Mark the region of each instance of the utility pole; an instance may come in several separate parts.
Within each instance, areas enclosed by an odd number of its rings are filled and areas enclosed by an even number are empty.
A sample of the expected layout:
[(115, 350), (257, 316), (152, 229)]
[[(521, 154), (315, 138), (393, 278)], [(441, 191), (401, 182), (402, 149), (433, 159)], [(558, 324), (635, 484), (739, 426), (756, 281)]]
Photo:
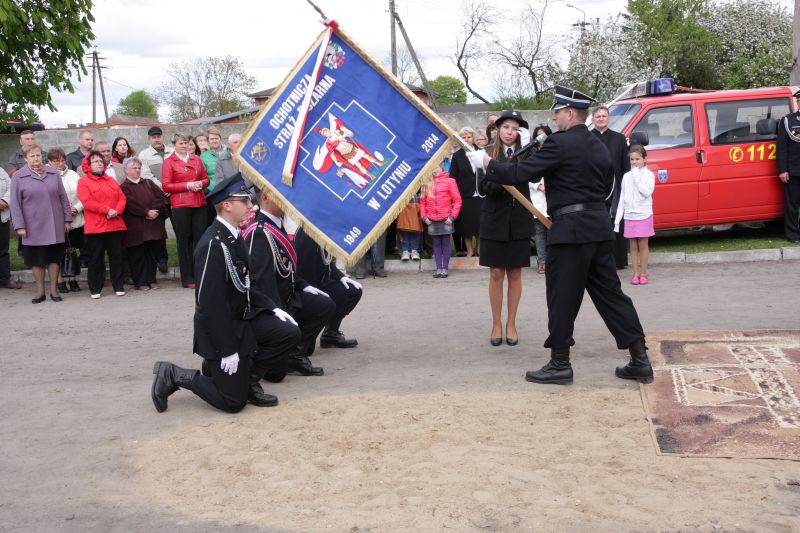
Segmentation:
[(583, 16), (583, 20), (571, 25), (574, 27), (580, 27), (582, 32), (586, 32), (586, 27), (592, 24), (586, 22), (586, 16), (585, 11), (570, 3), (565, 3), (566, 7), (569, 7), (577, 10), (581, 12)]
[(423, 84), (424, 89), (428, 96), (432, 108), (436, 111), (436, 104), (431, 91), (429, 85), (410, 40), (407, 34), (403, 24), (399, 16), (395, 12), (394, 15), (413, 61), (417, 69)]
[(100, 65), (100, 59), (106, 59), (97, 57), (97, 52), (95, 49), (95, 59), (97, 66), (98, 78), (99, 78), (101, 94), (103, 104), (106, 127), (109, 125), (109, 118), (106, 99), (104, 89), (102, 71)]
[(789, 85), (800, 85), (800, 0), (795, 0), (794, 4), (793, 25), (792, 50), (792, 60)]
[(97, 82), (96, 57), (96, 51), (91, 54), (92, 60), (92, 75), (93, 79), (92, 92), (92, 125), (93, 133), (96, 129), (96, 86)]
[(397, 55), (396, 44), (395, 11), (395, 0), (389, 0), (390, 22), (391, 48), (391, 70), (393, 75), (397, 76)]

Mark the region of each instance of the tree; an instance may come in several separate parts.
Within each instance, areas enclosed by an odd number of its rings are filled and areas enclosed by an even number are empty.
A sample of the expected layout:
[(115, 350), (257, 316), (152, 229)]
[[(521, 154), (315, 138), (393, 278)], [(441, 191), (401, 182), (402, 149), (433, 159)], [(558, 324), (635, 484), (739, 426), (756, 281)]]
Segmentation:
[(461, 6), (461, 28), (457, 35), (455, 53), (451, 60), (460, 72), (467, 90), (474, 97), (487, 104), (491, 103), (470, 85), (470, 70), (478, 65), (484, 56), (484, 40), (491, 37), (491, 28), (498, 13), (492, 6), (479, 1), (465, 0)]
[(644, 54), (643, 45), (634, 32), (628, 31), (619, 18), (609, 18), (606, 22), (595, 25), (593, 30), (581, 32), (575, 42), (569, 47), (570, 55), (566, 72), (550, 75), (562, 84), (575, 88), (595, 97), (599, 101), (609, 101), (619, 87), (636, 82), (658, 77), (661, 71), (661, 65), (657, 62), (653, 65), (646, 65), (631, 60), (631, 57), (640, 57)]
[(737, 0), (731, 3), (715, 4), (706, 25), (717, 36), (721, 43), (715, 62), (723, 89), (744, 89), (768, 86), (783, 85), (788, 82), (789, 72), (788, 66), (792, 60), (792, 17), (783, 6), (764, 0)]
[(138, 117), (158, 118), (158, 114), (157, 110), (158, 106), (158, 101), (145, 90), (139, 90), (131, 93), (120, 101), (118, 106), (115, 111), (116, 114)]
[(170, 64), (166, 72), (169, 79), (159, 89), (161, 99), (170, 106), (170, 116), (174, 121), (179, 122), (206, 116), (214, 116), (234, 112), (247, 106), (248, 102), (246, 95), (254, 90), (257, 84), (257, 78), (247, 75), (240, 59), (231, 56), (198, 58)]
[(74, 91), (71, 76), (85, 74), (84, 56), (88, 45), (95, 38), (90, 26), (94, 19), (91, 13), (93, 2), (89, 0), (0, 0), (0, 75), (4, 81), (0, 86), (0, 123), (4, 124), (8, 117), (32, 121), (31, 107), (46, 107), (55, 112), (50, 91)]
[[(553, 62), (551, 58), (555, 55), (549, 40), (545, 38), (544, 31), (546, 14), (551, 0), (542, 0), (540, 4), (529, 3), (523, 11), (520, 18), (520, 30), (518, 34), (507, 40), (498, 40), (495, 47), (489, 53), (492, 58), (511, 69), (519, 81), (524, 82), (527, 87), (527, 96), (532, 96), (538, 101), (543, 97), (541, 93), (548, 83), (546, 74), (550, 71)], [(522, 94), (515, 94), (517, 98), (526, 96)], [(514, 85), (520, 87), (519, 82)]]
[(436, 100), (437, 104), (447, 105), (450, 104), (465, 104), (467, 101), (467, 96), (464, 85), (459, 79), (451, 76), (441, 75), (430, 81), (431, 92), (437, 93)]
[(707, 21), (709, 14), (709, 0), (628, 0), (628, 7), (631, 24), (629, 28), (643, 46), (630, 58), (636, 65), (646, 68), (660, 68), (659, 75), (663, 77), (673, 77), (677, 84), (707, 89), (714, 89), (720, 86), (719, 75), (715, 61), (720, 45), (718, 37), (708, 28)]

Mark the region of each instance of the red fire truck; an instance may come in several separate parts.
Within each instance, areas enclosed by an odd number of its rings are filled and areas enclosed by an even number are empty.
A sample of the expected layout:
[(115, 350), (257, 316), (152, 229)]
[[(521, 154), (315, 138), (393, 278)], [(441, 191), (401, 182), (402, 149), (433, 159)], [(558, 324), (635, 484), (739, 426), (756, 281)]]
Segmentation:
[(783, 212), (783, 187), (776, 174), (776, 128), (781, 118), (796, 108), (792, 95), (799, 88), (787, 86), (755, 89), (678, 93), (672, 79), (662, 79), (623, 88), (616, 99), (609, 105), (611, 119), (610, 128), (627, 136), (632, 144), (637, 142), (646, 145), (648, 153), (647, 165), (656, 176), (656, 188), (653, 196), (655, 229), (665, 229), (781, 219)]

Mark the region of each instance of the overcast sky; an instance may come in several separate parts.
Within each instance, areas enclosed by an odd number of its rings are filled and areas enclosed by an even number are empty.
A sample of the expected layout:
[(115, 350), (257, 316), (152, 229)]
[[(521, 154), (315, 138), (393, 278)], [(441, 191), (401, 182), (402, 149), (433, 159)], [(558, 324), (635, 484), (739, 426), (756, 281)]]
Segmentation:
[[(191, 2), (152, 0), (97, 0), (94, 15), (95, 43), (106, 68), (103, 72), (109, 115), (123, 97), (137, 89), (155, 90), (161, 83), (169, 63), (196, 57), (233, 55), (241, 58), (248, 72), (259, 80), (258, 90), (278, 85), (323, 28), (316, 13), (305, 0), (236, 0), (220, 1), (198, 0)], [(423, 57), (427, 76), (431, 78), (443, 74), (459, 76), (449, 57), (453, 52), (458, 31), (461, 0), (396, 0), (396, 7), (416, 51)], [(316, 4), (380, 62), (388, 58), (390, 46), (388, 0), (315, 0)], [(552, 1), (545, 28), (553, 41), (567, 42), (581, 30), (572, 25), (585, 17), (588, 23), (624, 12), (627, 0), (575, 0), (571, 2)], [(40, 110), (40, 118), (48, 128), (63, 127), (68, 123), (84, 123), (92, 120), (92, 80), (90, 71), (76, 86), (76, 92), (54, 94), (54, 102), (59, 111)], [(497, 0), (493, 4), (504, 12), (505, 31), (512, 31), (526, 0)], [(493, 96), (493, 81), (476, 73), (474, 83), (479, 92)], [(104, 120), (98, 86), (97, 121)], [(792, 10), (793, 0), (779, 0), (780, 4)], [(397, 31), (398, 47), (402, 46), (402, 36)]]

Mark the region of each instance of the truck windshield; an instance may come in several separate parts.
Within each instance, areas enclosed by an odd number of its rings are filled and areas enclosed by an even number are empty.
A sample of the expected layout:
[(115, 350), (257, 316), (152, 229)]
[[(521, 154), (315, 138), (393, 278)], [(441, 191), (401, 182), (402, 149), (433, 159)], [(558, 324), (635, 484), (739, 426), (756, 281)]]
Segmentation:
[(610, 106), (609, 111), (610, 118), (609, 127), (611, 129), (618, 132), (622, 132), (637, 113), (641, 107), (641, 104), (625, 103), (619, 103)]

